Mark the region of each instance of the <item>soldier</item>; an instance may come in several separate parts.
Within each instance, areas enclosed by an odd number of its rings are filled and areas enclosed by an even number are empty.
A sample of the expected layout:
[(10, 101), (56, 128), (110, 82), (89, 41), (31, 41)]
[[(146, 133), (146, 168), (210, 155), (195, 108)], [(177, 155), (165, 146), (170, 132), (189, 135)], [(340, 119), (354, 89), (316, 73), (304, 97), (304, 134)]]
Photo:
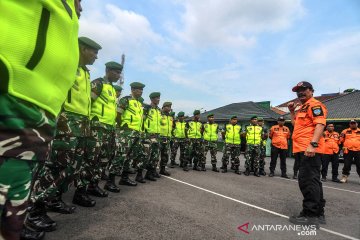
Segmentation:
[(172, 132), (173, 124), (173, 119), (169, 114), (171, 110), (172, 103), (170, 102), (164, 102), (163, 105), (162, 110), (162, 114), (160, 122), (160, 154), (161, 158), (160, 163), (160, 174), (167, 176), (170, 176), (170, 173), (165, 170), (165, 168), (169, 159), (170, 141)]
[(359, 176), (360, 176), (360, 129), (358, 128), (358, 124), (355, 119), (352, 119), (349, 124), (350, 127), (342, 131), (342, 132), (340, 136), (340, 142), (343, 143), (344, 160), (344, 164), (342, 172), (342, 179), (340, 180), (342, 183), (346, 183), (349, 175), (350, 175), (351, 166), (353, 159), (354, 161), (356, 166), (356, 170)]
[(287, 169), (286, 168), (286, 159), (288, 147), (288, 141), (290, 137), (290, 131), (288, 127), (284, 126), (285, 121), (284, 117), (279, 117), (278, 120), (278, 125), (271, 126), (269, 138), (271, 139), (271, 153), (270, 172), (269, 177), (273, 177), (277, 162), (278, 155), (280, 155), (280, 161), (281, 177), (285, 178), (289, 178), (286, 173)]
[(160, 101), (160, 92), (152, 92), (149, 96), (152, 104), (145, 106), (144, 113), (145, 116), (144, 127), (147, 137), (150, 142), (150, 156), (145, 177), (147, 179), (151, 181), (156, 181), (155, 177), (158, 178), (161, 176), (155, 171), (159, 161), (159, 151), (160, 147), (159, 142), (160, 127), (161, 115), (161, 111), (158, 105)]
[(264, 136), (265, 139), (262, 139), (260, 146), (260, 153), (259, 170), (259, 174), (265, 176), (266, 176), (265, 167), (266, 149), (266, 145), (267, 141), (266, 140), (267, 137), (268, 131), (266, 127), (264, 127), (264, 122), (263, 118), (259, 117), (258, 118), (258, 125), (263, 128), (263, 134), (266, 135), (266, 136)]
[(120, 185), (137, 186), (137, 183), (131, 180), (128, 176), (130, 167), (131, 157), (135, 156), (139, 158), (139, 161), (137, 162), (138, 172), (136, 177), (139, 182), (144, 182), (142, 174), (143, 169), (143, 165), (148, 154), (144, 151), (145, 149), (142, 139), (143, 132), (143, 103), (140, 101), (145, 85), (139, 82), (134, 82), (130, 84), (131, 88), (131, 95), (123, 97), (119, 101), (119, 110), (121, 114), (119, 121), (121, 122), (120, 129), (120, 135), (122, 139), (123, 147), (124, 148), (121, 157), (121, 162), (123, 163), (123, 167), (120, 181), (119, 182)]
[(217, 124), (214, 121), (214, 114), (208, 114), (207, 118), (208, 122), (203, 125), (203, 129), (204, 149), (204, 162), (202, 166), (201, 165), (202, 169), (205, 169), (205, 165), (207, 153), (210, 150), (211, 157), (212, 171), (216, 172), (220, 172), (219, 171), (216, 166), (217, 162), (216, 156), (217, 154), (217, 145), (219, 129)]
[[(170, 160), (171, 158), (171, 149), (173, 148), (174, 142), (173, 133), (170, 139), (170, 145), (169, 143), (170, 149)], [(171, 111), (169, 114), (172, 118), (173, 124), (174, 124), (172, 129), (174, 130), (175, 124), (175, 112)], [(170, 164), (170, 168), (174, 168), (175, 166), (179, 166), (178, 162), (177, 164), (175, 160), (171, 160)]]
[(257, 120), (257, 116), (253, 116), (251, 119), (251, 123), (250, 125), (245, 127), (245, 129), (242, 134), (246, 139), (246, 147), (245, 154), (244, 154), (246, 159), (245, 163), (245, 167), (246, 169), (244, 173), (248, 177), (250, 173), (250, 167), (253, 166), (254, 168), (254, 176), (260, 177), (259, 170), (259, 163), (261, 151), (260, 148), (261, 141), (266, 138), (265, 137), (262, 127), (258, 126)]
[(184, 117), (185, 113), (181, 111), (177, 114), (177, 121), (174, 122), (173, 130), (172, 135), (174, 143), (171, 149), (171, 162), (176, 164), (175, 160), (179, 146), (180, 148), (180, 155), (179, 159), (180, 163), (180, 167), (184, 167), (185, 156), (186, 144), (186, 122), (184, 121)]
[(326, 177), (327, 175), (329, 162), (332, 162), (332, 181), (335, 182), (339, 183), (340, 181), (338, 178), (339, 156), (338, 157), (339, 151), (340, 135), (339, 133), (334, 131), (334, 125), (332, 124), (328, 124), (327, 129), (324, 133), (325, 144), (325, 148), (324, 153), (322, 159), (322, 168), (321, 173), (322, 177), (321, 181), (325, 182), (326, 181), (327, 181)]
[(192, 159), (194, 159), (194, 163), (193, 170), (200, 171), (202, 170), (198, 167), (199, 162), (203, 161), (203, 154), (204, 152), (202, 142), (202, 135), (201, 131), (202, 127), (202, 123), (200, 121), (199, 123), (200, 117), (200, 111), (196, 109), (193, 113), (194, 115), (193, 120), (188, 122), (186, 126), (186, 134), (189, 142), (188, 143), (187, 147), (185, 160), (183, 169), (184, 171), (188, 171), (188, 161), (191, 165)]
[[(78, 19), (76, 15), (78, 1), (68, 1), (66, 9), (61, 1), (12, 1), (6, 0), (1, 2), (0, 27), (0, 147), (0, 227), (0, 239), (13, 239), (26, 238), (39, 239), (44, 237), (44, 232), (35, 232), (25, 228), (22, 234), (23, 225), (30, 194), (32, 178), (37, 171), (37, 166), (44, 163), (48, 157), (50, 142), (55, 134), (56, 119), (66, 98), (68, 91), (74, 82), (79, 59), (78, 38)], [(16, 19), (16, 27), (14, 27), (14, 19)]]
[(230, 119), (230, 123), (226, 125), (225, 130), (225, 132), (222, 132), (225, 143), (223, 151), (222, 164), (222, 172), (225, 173), (227, 172), (227, 166), (229, 162), (229, 157), (231, 156), (232, 161), (234, 164), (234, 169), (235, 173), (240, 175), (241, 173), (239, 170), (240, 161), (239, 158), (240, 154), (241, 134), (241, 126), (237, 124), (237, 116), (232, 116)]

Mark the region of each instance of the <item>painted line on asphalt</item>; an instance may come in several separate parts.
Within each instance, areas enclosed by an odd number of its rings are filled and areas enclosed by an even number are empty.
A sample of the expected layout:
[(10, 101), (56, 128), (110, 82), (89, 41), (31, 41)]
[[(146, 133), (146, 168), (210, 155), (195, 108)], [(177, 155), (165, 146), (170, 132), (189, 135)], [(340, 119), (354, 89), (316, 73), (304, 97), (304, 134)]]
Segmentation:
[[(344, 189), (333, 187), (332, 187), (322, 184), (323, 186), (323, 188), (327, 188), (341, 191), (352, 192), (350, 193), (360, 194), (360, 192), (350, 190)], [(274, 178), (287, 181), (298, 182), (297, 180), (289, 179), (278, 177), (272, 177)]]
[[(204, 188), (188, 183), (174, 178), (162, 175), (164, 177), (177, 182), (187, 185), (192, 187), (221, 197), (247, 206), (266, 212), (283, 218), (289, 219), (289, 216), (284, 215), (267, 209), (251, 204), (250, 204), (234, 198), (226, 196)], [(360, 240), (360, 239), (347, 235), (321, 227), (319, 229), (321, 230), (332, 234), (338, 236), (348, 239), (353, 240)]]

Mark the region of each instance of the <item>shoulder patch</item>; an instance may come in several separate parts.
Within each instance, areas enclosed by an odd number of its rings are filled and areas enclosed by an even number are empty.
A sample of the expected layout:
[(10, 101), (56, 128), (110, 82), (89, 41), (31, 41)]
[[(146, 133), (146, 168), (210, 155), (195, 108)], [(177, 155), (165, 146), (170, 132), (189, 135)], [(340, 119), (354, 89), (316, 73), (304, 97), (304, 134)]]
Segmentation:
[(311, 108), (313, 116), (316, 117), (320, 116), (324, 116), (324, 114), (323, 110), (321, 106), (315, 106)]

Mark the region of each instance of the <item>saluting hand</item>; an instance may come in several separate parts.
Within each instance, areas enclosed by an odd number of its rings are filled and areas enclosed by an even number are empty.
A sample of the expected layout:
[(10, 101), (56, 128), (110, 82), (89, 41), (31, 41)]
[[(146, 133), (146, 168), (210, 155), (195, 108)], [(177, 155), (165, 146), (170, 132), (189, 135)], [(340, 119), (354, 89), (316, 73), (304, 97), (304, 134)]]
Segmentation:
[(291, 103), (287, 103), (289, 104), (287, 105), (290, 112), (293, 113), (295, 110), (300, 104), (298, 103), (295, 104), (294, 102), (289, 102)]

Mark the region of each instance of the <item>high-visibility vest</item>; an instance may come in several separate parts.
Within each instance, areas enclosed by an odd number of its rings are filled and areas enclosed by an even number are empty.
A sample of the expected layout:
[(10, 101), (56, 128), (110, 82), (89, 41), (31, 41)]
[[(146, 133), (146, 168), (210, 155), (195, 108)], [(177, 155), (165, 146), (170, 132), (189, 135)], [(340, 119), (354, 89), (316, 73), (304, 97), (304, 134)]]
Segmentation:
[(6, 93), (34, 104), (56, 116), (58, 115), (70, 89), (74, 82), (79, 59), (78, 36), (78, 18), (75, 11), (74, 0), (54, 1), (37, 0), (39, 1), (29, 0), (25, 1), (1, 0), (0, 5), (1, 12), (0, 19), (0, 94)]
[(236, 125), (228, 124), (226, 125), (225, 142), (229, 144), (234, 144), (238, 145), (242, 142), (241, 141), (240, 135), (241, 127), (240, 125)]
[(91, 110), (90, 119), (92, 119), (96, 116), (99, 120), (99, 122), (111, 125), (114, 125), (117, 111), (116, 110), (117, 107), (116, 102), (116, 92), (113, 86), (109, 83), (102, 82), (102, 90), (100, 95), (96, 100), (92, 102)]
[(186, 137), (185, 133), (185, 129), (186, 123), (185, 121), (182, 122), (178, 121), (175, 123), (174, 136), (174, 137), (179, 138), (184, 138)]
[(157, 134), (160, 133), (160, 128), (161, 112), (159, 108), (151, 108), (145, 120), (144, 125), (145, 130), (149, 133), (153, 133)]
[(127, 125), (128, 128), (138, 131), (142, 131), (143, 117), (143, 107), (141, 102), (131, 97), (128, 101), (128, 105), (127, 107), (122, 114), (121, 120), (121, 126), (123, 126)]
[(260, 144), (262, 139), (262, 127), (258, 126), (255, 126), (251, 125), (246, 127), (246, 138), (247, 144), (254, 144), (252, 145)]
[(188, 134), (187, 132), (188, 138), (197, 139), (201, 138), (201, 131), (202, 123), (200, 122), (191, 121), (187, 124), (189, 125)]
[(160, 121), (160, 135), (166, 137), (171, 137), (172, 130), (173, 126), (173, 118), (170, 116), (163, 114)]
[(203, 136), (204, 140), (209, 141), (217, 141), (218, 137), (218, 124), (214, 123), (213, 124), (207, 123), (205, 123), (203, 127), (204, 127), (204, 129)]
[(82, 67), (78, 67), (74, 85), (72, 87), (68, 92), (68, 96), (64, 104), (64, 108), (66, 111), (75, 113), (86, 116), (90, 117), (91, 107), (91, 94), (90, 79), (90, 75), (87, 69)]

